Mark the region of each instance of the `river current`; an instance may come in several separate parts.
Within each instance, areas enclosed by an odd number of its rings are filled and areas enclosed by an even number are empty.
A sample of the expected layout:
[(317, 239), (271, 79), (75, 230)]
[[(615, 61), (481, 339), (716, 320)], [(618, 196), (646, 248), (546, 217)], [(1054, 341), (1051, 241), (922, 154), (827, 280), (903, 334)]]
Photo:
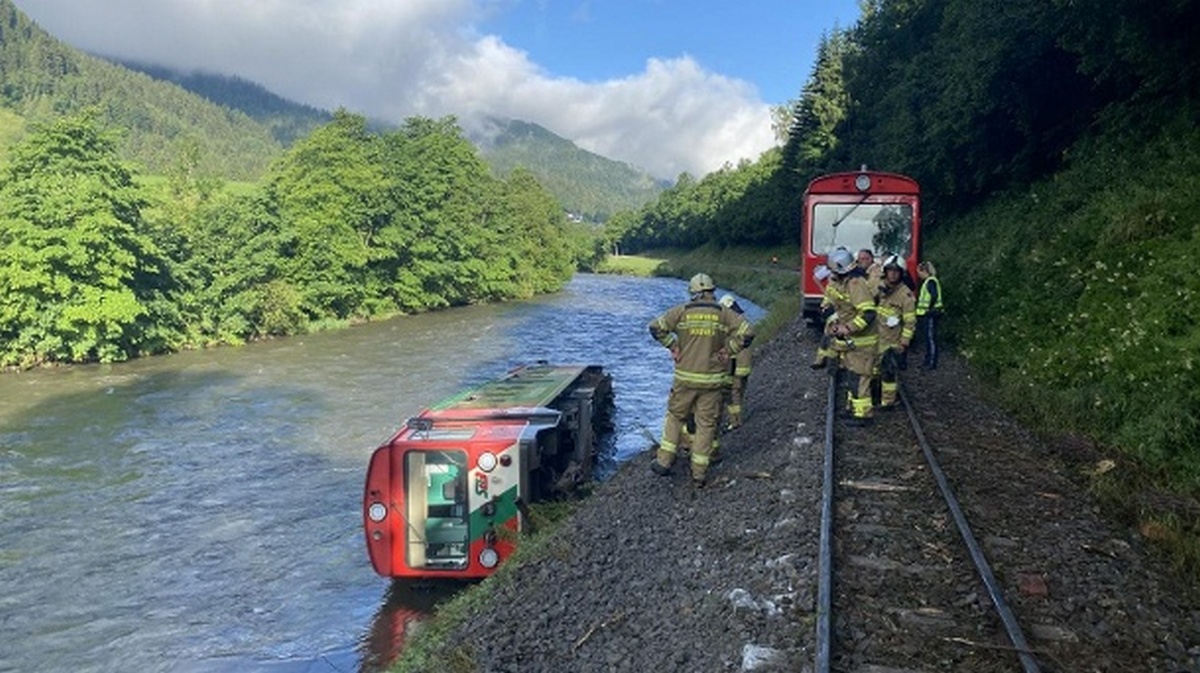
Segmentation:
[[(561, 292), (518, 303), (457, 309), (240, 347), (189, 352), (113, 365), (78, 366), (0, 375), (0, 632), (0, 671), (135, 671), (316, 673), (376, 670), (391, 659), (412, 619), (429, 611), (440, 595), (411, 589), (372, 573), (361, 536), (361, 496), (367, 458), (408, 416), (449, 395), (531, 361), (603, 365), (613, 375), (617, 410), (613, 461), (620, 462), (644, 450), (660, 427), (672, 370), (668, 354), (646, 334), (646, 323), (687, 294), (682, 280), (579, 275)], [(752, 320), (763, 311), (743, 300)]]

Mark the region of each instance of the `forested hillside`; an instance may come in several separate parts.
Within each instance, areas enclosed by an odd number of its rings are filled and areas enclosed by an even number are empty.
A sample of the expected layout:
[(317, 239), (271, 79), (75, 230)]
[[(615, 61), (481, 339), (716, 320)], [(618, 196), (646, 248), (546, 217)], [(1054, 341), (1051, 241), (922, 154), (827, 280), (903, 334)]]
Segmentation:
[(282, 147), (267, 128), (241, 112), (213, 104), (179, 87), (81, 53), (46, 34), (9, 0), (0, 0), (0, 107), (13, 111), (18, 117), (0, 118), (0, 144), (6, 136), (19, 137), (27, 123), (48, 121), (89, 108), (99, 110), (99, 121), (109, 127), (126, 129), (117, 146), (120, 155), (154, 173), (165, 173), (176, 162), (184, 146), (197, 143), (202, 149), (198, 157), (202, 171), (229, 179), (252, 180), (260, 176), (272, 159), (282, 153)]
[(652, 205), (614, 217), (607, 235), (627, 249), (797, 242), (800, 231), (799, 198), (808, 180), (821, 173), (869, 167), (916, 176), (923, 188), (927, 257), (937, 262), (947, 299), (950, 336), (997, 395), (1035, 426), (1076, 434), (1120, 451), (1126, 463), (1095, 473), (1099, 488), (1171, 491), (1178, 495), (1128, 496), (1121, 505), (1159, 539), (1178, 540), (1176, 561), (1200, 569), (1200, 525), (1195, 515), (1200, 488), (1200, 323), (1189, 306), (1200, 296), (1200, 201), (1200, 42), (1194, 39), (1200, 6), (1195, 0), (1018, 0), (997, 4), (952, 0), (870, 0), (855, 27), (826, 36), (806, 85), (794, 105), (788, 142), (754, 163), (696, 180), (685, 176)]
[(519, 167), (529, 169), (549, 191), (557, 196), (567, 210), (591, 222), (604, 222), (615, 212), (638, 208), (653, 200), (664, 188), (649, 175), (631, 166), (593, 154), (535, 124), (527, 122), (491, 118), (486, 121), (486, 131), (470, 132), (469, 136), (499, 175), (505, 175)]
[(117, 60), (118, 64), (156, 79), (171, 82), (205, 99), (225, 107), (244, 113), (252, 119), (268, 128), (276, 140), (287, 148), (319, 126), (329, 122), (333, 115), (329, 112), (291, 101), (274, 94), (261, 85), (233, 76), (199, 72), (181, 72), (160, 66)]

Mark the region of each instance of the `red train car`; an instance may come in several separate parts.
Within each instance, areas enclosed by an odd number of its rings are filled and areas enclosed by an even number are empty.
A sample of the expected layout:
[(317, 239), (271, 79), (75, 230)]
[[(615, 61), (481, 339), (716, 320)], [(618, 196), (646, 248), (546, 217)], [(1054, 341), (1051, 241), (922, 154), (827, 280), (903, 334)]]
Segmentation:
[(823, 292), (823, 284), (814, 272), (825, 263), (829, 252), (844, 246), (853, 254), (862, 249), (872, 250), (877, 259), (895, 253), (905, 259), (910, 276), (915, 278), (919, 256), (921, 235), (920, 191), (916, 180), (903, 175), (863, 169), (859, 171), (828, 174), (811, 180), (804, 194), (801, 236), (801, 282), (803, 297), (802, 309), (805, 317), (816, 321)]
[(517, 532), (523, 530), (526, 505), (571, 490), (578, 482), (589, 479), (599, 437), (612, 431), (613, 399), (611, 377), (598, 366), (558, 366), (540, 363), (515, 369), (504, 376), (440, 402), (413, 419), (373, 453), (369, 465), (361, 508), (369, 560), (378, 575), (397, 578), (477, 578), (489, 575), (513, 550)]

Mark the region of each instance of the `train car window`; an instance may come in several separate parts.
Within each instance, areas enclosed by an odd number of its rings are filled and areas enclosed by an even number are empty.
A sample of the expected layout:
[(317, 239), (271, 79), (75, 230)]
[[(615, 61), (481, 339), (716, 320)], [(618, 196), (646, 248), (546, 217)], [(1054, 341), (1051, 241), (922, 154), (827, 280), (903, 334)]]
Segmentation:
[(815, 203), (811, 215), (811, 251), (820, 254), (827, 254), (838, 247), (844, 247), (850, 250), (869, 249), (877, 254), (892, 253), (908, 255), (913, 247), (913, 207), (909, 204), (856, 203)]

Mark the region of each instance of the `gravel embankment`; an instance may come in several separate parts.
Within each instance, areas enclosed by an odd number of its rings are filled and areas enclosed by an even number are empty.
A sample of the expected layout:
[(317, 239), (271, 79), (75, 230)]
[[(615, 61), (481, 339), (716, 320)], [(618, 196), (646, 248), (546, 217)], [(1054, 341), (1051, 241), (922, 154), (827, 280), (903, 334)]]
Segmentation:
[[(579, 507), (540, 560), (515, 569), (514, 581), (498, 590), (485, 608), (462, 624), (451, 638), (453, 659), (473, 661), (481, 672), (812, 671), (814, 638), (822, 439), (826, 377), (807, 368), (814, 344), (797, 323), (778, 338), (759, 347), (749, 387), (745, 426), (722, 437), (723, 463), (712, 470), (708, 487), (694, 491), (682, 462), (668, 479), (649, 472), (650, 452), (627, 463)], [(937, 373), (909, 372), (909, 385), (916, 403), (937, 411), (921, 415), (932, 441), (971, 436), (987, 437), (988, 453), (959, 452), (947, 471), (980, 536), (1018, 546), (1026, 561), (996, 572), (1018, 601), (1043, 601), (1040, 630), (1029, 635), (1034, 647), (1067, 654), (1082, 647), (1111, 650), (1114, 669), (1072, 668), (1069, 660), (1052, 659), (1056, 670), (1200, 671), (1200, 608), (1131, 533), (1102, 520), (1054, 446), (1045, 446), (977, 398), (962, 364), (948, 356)], [(1043, 576), (1048, 594), (1026, 596), (1017, 587), (1017, 574)], [(1023, 501), (1018, 527), (1003, 513), (1013, 501)]]

